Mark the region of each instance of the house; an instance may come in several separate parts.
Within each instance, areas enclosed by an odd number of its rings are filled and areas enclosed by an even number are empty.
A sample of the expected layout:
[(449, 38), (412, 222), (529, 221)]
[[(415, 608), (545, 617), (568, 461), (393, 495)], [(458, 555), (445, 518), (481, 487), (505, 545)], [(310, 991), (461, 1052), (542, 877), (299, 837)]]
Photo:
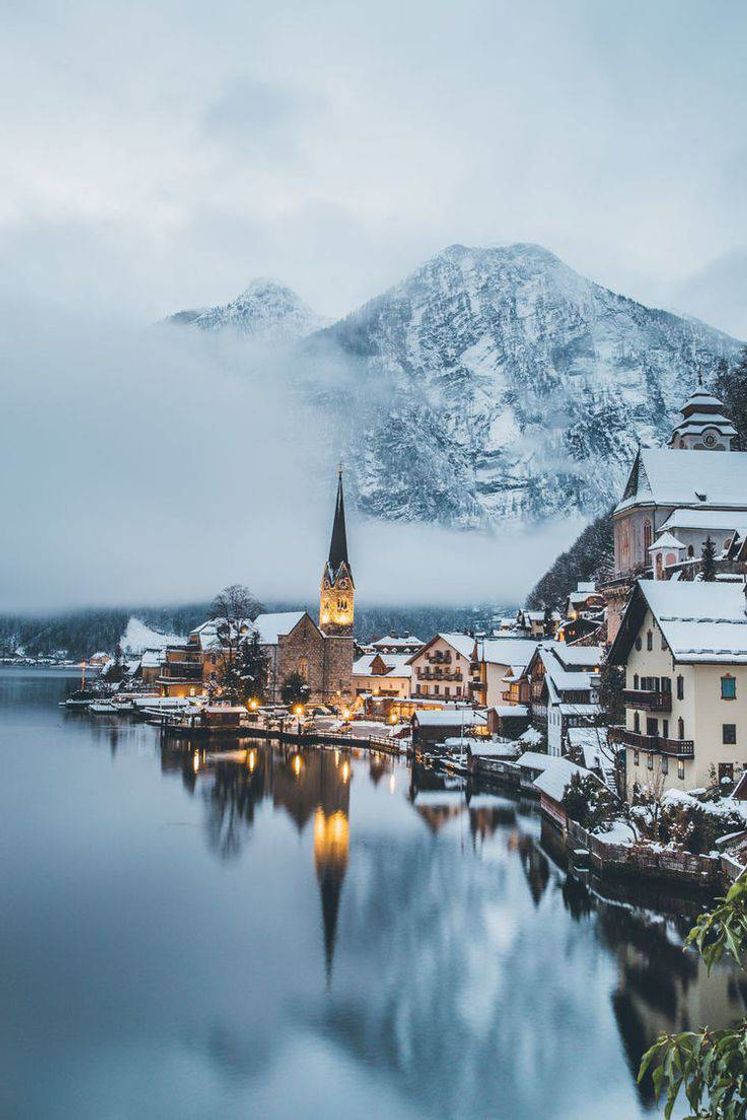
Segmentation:
[(161, 668), (165, 659), (165, 651), (161, 648), (157, 649), (148, 649), (144, 650), (140, 659), (139, 671), (142, 682), (148, 685), (156, 685), (161, 674)]
[(412, 673), (410, 662), (411, 653), (406, 652), (395, 654), (378, 652), (366, 654), (354, 661), (352, 672), (352, 685), (354, 695), (359, 696), (369, 695), (394, 697), (405, 699), (409, 697)]
[(636, 784), (686, 791), (711, 785), (714, 780), (734, 782), (747, 766), (747, 618), (743, 585), (725, 582), (698, 582), (638, 580), (608, 658), (625, 669), (625, 724), (615, 732), (625, 748), (627, 796)]
[(516, 760), (516, 765), (519, 771), (521, 789), (530, 793), (536, 793), (533, 787), (535, 779), (546, 769), (550, 762), (550, 756), (544, 753), (532, 751), (526, 751)]
[(596, 613), (604, 607), (605, 603), (603, 595), (597, 590), (594, 581), (579, 581), (575, 590), (568, 595), (565, 606), (565, 619), (573, 620)]
[(440, 633), (431, 638), (420, 650), (409, 658), (409, 663), (412, 668), (411, 696), (418, 698), (429, 698), (467, 700), (470, 696), (471, 666), (475, 640), (468, 635), (456, 633)]
[(511, 680), (519, 678), (537, 648), (538, 641), (524, 638), (502, 637), (489, 639), (483, 638), (475, 640), (471, 660), (471, 686), (473, 699), (481, 706), (489, 707), (512, 702), (511, 681), (506, 677), (511, 670)]
[(487, 709), (487, 726), (490, 734), (509, 739), (516, 739), (529, 727), (529, 709), (527, 705), (519, 704), (504, 704), (493, 706)]
[(411, 718), (413, 747), (421, 749), (444, 744), (446, 739), (482, 736), (487, 736), (487, 721), (484, 713), (477, 712), (469, 708), (446, 708), (439, 710), (416, 711)]
[(551, 639), (554, 635), (557, 627), (561, 621), (561, 617), (557, 610), (551, 610), (548, 615), (545, 610), (521, 609), (517, 612), (516, 621), (516, 629), (522, 636), (540, 639), (544, 638)]
[(417, 652), (424, 644), (420, 639), (413, 635), (395, 635), (387, 635), (372, 642), (371, 645), (371, 650), (384, 654), (398, 654), (402, 655), (406, 654), (411, 655)]
[(567, 753), (567, 733), (570, 727), (592, 725), (598, 722), (601, 712), (598, 702), (599, 671), (603, 655), (602, 647), (569, 645), (556, 641), (540, 643), (525, 672), (528, 681), (530, 710), (532, 724), (547, 734), (548, 754), (558, 756)]

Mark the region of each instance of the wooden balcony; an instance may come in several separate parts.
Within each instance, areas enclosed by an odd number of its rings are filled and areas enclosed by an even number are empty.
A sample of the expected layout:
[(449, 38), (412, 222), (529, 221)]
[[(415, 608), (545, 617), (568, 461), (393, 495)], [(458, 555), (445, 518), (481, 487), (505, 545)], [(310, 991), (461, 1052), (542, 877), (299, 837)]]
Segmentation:
[(672, 697), (671, 692), (626, 689), (622, 692), (624, 701), (627, 706), (649, 711), (664, 712), (672, 712)]
[(610, 739), (635, 749), (680, 757), (694, 757), (694, 741), (667, 738), (657, 735), (649, 735), (632, 731), (622, 727), (609, 727)]

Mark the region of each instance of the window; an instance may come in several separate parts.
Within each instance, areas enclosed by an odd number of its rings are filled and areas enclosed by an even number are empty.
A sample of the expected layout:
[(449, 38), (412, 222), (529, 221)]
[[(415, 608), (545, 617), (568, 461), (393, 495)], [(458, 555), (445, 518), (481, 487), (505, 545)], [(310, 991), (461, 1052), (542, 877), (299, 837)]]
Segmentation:
[(665, 717), (662, 721), (662, 737), (666, 739), (669, 737), (669, 721)]
[(642, 647), (642, 643), (640, 635), (636, 637), (635, 642), (635, 647), (637, 651), (640, 651)]
[(636, 733), (640, 733), (640, 715), (638, 711), (635, 711), (633, 718), (633, 726)]
[(440, 687), (438, 684), (434, 685), (434, 695), (438, 695), (440, 691)]
[(733, 782), (734, 778), (734, 767), (733, 763), (720, 763), (718, 767), (718, 779), (720, 784), (723, 781)]
[(648, 630), (646, 638), (648, 652), (653, 650), (653, 634), (651, 630)]
[(677, 775), (679, 780), (683, 781), (685, 777), (685, 766), (684, 761), (678, 759), (678, 770)]
[(462, 689), (460, 685), (456, 685), (455, 693), (457, 697), (461, 697), (462, 693)]
[(633, 686), (634, 690), (638, 690), (639, 688), (639, 679), (638, 674), (634, 674), (633, 682)]
[(649, 736), (654, 736), (658, 735), (658, 718), (647, 717), (646, 722), (646, 734)]
[(736, 679), (732, 676), (728, 674), (721, 678), (721, 698), (724, 700), (732, 700), (736, 699)]
[(682, 675), (678, 675), (676, 681), (676, 693), (678, 701), (684, 699), (684, 679)]
[(445, 686), (444, 693), (445, 697), (450, 697), (450, 688), (449, 686)]
[(633, 760), (635, 767), (639, 766), (639, 752), (638, 750), (634, 750), (633, 755)]
[(678, 717), (678, 738), (680, 741), (684, 740), (685, 729), (684, 726), (684, 721), (682, 717)]
[(653, 770), (653, 764), (654, 766), (653, 758), (653, 754), (648, 752), (647, 759), (647, 767), (649, 770)]
[(666, 755), (661, 758), (661, 773), (664, 775), (668, 774), (668, 767), (669, 761)]
[(724, 723), (722, 726), (722, 743), (725, 745), (736, 745), (736, 724)]
[(648, 551), (652, 543), (652, 525), (649, 520), (645, 520), (643, 527), (643, 538), (645, 557), (643, 562), (648, 563)]

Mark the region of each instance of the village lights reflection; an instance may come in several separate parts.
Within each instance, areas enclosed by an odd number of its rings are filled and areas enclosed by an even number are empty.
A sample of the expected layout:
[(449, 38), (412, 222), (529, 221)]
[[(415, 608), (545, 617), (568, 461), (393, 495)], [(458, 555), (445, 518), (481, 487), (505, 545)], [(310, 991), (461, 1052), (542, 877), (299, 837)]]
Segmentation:
[(350, 765), (347, 759), (342, 763), (341, 772), (341, 778), (344, 783), (347, 783), (350, 777)]
[(390, 793), (394, 794), (396, 790), (396, 778), (394, 773), (391, 773), (389, 779), (389, 789)]
[(200, 759), (199, 752), (195, 752), (193, 759), (193, 769), (194, 773), (199, 772), (200, 768)]
[(257, 758), (256, 751), (253, 749), (248, 752), (247, 761), (248, 768), (250, 772), (254, 772), (256, 765)]
[(300, 775), (303, 765), (303, 761), (301, 755), (297, 754), (293, 756), (291, 764), (293, 770), (295, 775), (298, 776)]

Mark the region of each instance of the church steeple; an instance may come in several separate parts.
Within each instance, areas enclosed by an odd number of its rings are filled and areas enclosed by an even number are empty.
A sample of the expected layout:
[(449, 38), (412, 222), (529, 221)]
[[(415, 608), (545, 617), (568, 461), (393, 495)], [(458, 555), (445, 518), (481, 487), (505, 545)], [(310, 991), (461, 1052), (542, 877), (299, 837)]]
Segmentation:
[(350, 574), (350, 567), (348, 558), (342, 474), (342, 465), (338, 469), (338, 482), (336, 502), (328, 561), (328, 566), (332, 574), (336, 573), (342, 563), (346, 564)]
[(723, 402), (703, 388), (701, 375), (699, 375), (698, 387), (690, 396), (681, 409), (682, 421), (674, 428), (668, 446), (673, 449), (727, 451), (731, 450), (731, 443), (737, 433), (730, 419), (725, 415)]
[(342, 473), (341, 466), (338, 470), (338, 485), (329, 554), (323, 570), (320, 592), (320, 629), (329, 635), (350, 636), (353, 632), (355, 587), (348, 554)]

